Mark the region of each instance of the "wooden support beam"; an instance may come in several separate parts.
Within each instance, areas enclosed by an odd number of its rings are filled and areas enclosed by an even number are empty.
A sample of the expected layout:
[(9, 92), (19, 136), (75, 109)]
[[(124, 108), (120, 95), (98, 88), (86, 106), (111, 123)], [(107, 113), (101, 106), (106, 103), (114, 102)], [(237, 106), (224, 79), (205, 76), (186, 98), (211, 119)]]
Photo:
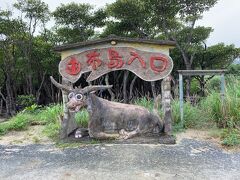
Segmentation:
[(225, 73), (226, 72), (228, 71), (224, 69), (220, 69), (222, 70), (178, 70), (178, 73), (182, 74), (183, 76), (186, 75), (194, 76), (195, 75), (220, 75)]
[(225, 79), (224, 74), (221, 74), (221, 96), (222, 104), (224, 104), (225, 94)]
[(164, 115), (164, 133), (168, 135), (171, 135), (172, 133), (172, 118), (171, 101), (172, 98), (171, 93), (171, 79), (169, 75), (168, 77), (164, 78), (162, 82), (162, 101), (163, 105), (162, 107)]
[(184, 122), (183, 115), (184, 114), (183, 109), (183, 102), (184, 104), (183, 97), (183, 78), (182, 74), (179, 74), (179, 93), (180, 107), (180, 114), (181, 122), (182, 126), (184, 126)]

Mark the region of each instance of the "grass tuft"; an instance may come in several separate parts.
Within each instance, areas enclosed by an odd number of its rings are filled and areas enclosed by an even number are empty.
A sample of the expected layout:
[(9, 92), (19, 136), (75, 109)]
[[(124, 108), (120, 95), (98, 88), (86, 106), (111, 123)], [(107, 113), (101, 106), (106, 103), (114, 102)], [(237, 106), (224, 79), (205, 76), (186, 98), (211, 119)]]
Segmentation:
[(141, 97), (143, 98), (136, 99), (134, 102), (135, 106), (136, 105), (142, 106), (150, 110), (151, 112), (153, 109), (154, 104), (153, 100), (145, 97)]
[(84, 109), (76, 113), (75, 118), (76, 121), (79, 126), (83, 128), (87, 128), (88, 126), (89, 115), (86, 109)]

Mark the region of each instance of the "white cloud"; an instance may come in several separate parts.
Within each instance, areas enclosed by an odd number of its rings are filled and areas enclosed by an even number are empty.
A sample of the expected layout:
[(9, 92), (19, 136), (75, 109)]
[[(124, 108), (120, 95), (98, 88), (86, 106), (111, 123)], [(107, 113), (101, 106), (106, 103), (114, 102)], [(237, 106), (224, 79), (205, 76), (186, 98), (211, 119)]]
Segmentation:
[(51, 10), (55, 10), (55, 8), (61, 4), (62, 2), (62, 4), (66, 4), (71, 2), (80, 3), (88, 3), (93, 5), (98, 8), (103, 7), (104, 7), (106, 3), (111, 3), (115, 1), (116, 0), (58, 0), (57, 2), (53, 0), (42, 0), (49, 5), (50, 9)]
[(203, 17), (204, 18), (197, 23), (201, 25), (212, 27), (214, 30), (207, 42), (209, 46), (210, 45), (216, 44), (220, 42), (223, 42), (227, 44), (235, 44), (236, 47), (240, 47), (240, 25), (239, 21), (240, 15), (240, 1), (238, 0), (221, 0), (209, 11), (204, 13)]

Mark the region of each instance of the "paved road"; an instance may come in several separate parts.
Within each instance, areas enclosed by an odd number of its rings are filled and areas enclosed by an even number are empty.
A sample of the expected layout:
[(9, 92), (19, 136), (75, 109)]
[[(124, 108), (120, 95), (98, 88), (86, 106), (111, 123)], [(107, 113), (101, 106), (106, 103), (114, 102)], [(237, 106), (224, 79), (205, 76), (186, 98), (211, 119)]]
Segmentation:
[(110, 180), (121, 179), (119, 180), (154, 179), (214, 179), (222, 180), (231, 179), (240, 179), (240, 153), (227, 153), (212, 144), (205, 142), (188, 139), (183, 139), (180, 144), (170, 146), (164, 145), (129, 145), (119, 144), (109, 145), (111, 144), (92, 145), (76, 148), (70, 148), (62, 150), (57, 148), (53, 145), (35, 145), (37, 144), (22, 146), (4, 146), (0, 145), (0, 179), (12, 179), (16, 180), (21, 179), (63, 179)]

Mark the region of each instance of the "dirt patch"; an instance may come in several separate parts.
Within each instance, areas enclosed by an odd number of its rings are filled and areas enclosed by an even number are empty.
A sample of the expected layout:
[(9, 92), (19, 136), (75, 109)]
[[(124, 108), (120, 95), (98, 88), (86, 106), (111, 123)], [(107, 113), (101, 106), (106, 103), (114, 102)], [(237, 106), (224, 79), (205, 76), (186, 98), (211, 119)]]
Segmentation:
[(223, 147), (222, 142), (220, 138), (220, 135), (216, 135), (216, 130), (212, 129), (204, 130), (188, 129), (183, 132), (176, 134), (177, 142), (178, 143), (184, 139), (192, 139), (206, 141), (210, 142), (214, 144), (220, 148), (225, 150), (227, 152), (231, 153), (236, 152), (240, 152), (240, 146), (232, 147), (224, 146)]
[(0, 117), (0, 123), (7, 121), (7, 119), (5, 118)]
[(179, 133), (176, 134), (177, 139), (177, 143), (181, 141), (183, 139), (192, 139), (205, 140), (210, 141), (214, 143), (220, 144), (220, 138), (215, 137), (211, 137), (209, 131), (207, 130), (198, 130), (192, 129), (188, 129), (183, 132)]
[(3, 136), (0, 136), (0, 144), (5, 145), (12, 145), (19, 144), (23, 145), (30, 144), (35, 144), (33, 143), (42, 144), (51, 143), (53, 142), (42, 133), (44, 126), (38, 125), (35, 126), (31, 126), (25, 131), (14, 131), (10, 132)]

